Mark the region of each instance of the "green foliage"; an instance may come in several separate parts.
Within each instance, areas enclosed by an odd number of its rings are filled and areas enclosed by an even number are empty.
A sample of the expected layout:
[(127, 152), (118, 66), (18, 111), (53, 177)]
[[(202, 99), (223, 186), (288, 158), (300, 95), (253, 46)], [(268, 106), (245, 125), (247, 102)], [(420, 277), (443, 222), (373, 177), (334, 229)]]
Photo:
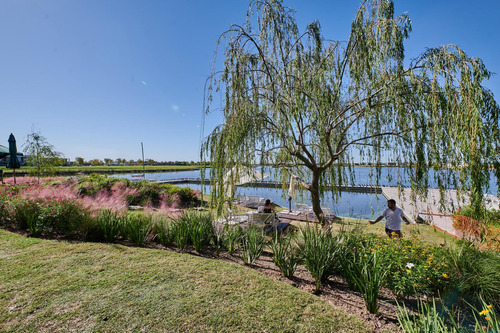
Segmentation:
[(362, 255), (370, 255), (377, 251), (380, 255), (380, 264), (383, 268), (389, 270), (384, 282), (385, 286), (393, 290), (398, 296), (408, 296), (418, 294), (434, 295), (445, 292), (451, 285), (453, 276), (451, 267), (447, 258), (447, 252), (444, 248), (430, 245), (422, 242), (414, 238), (391, 239), (386, 237), (381, 237), (371, 234), (366, 235), (364, 234), (352, 233), (349, 238), (349, 248), (354, 249)]
[(458, 290), (462, 293), (462, 297), (474, 300), (483, 299), (487, 302), (500, 302), (500, 256), (498, 252), (478, 249), (474, 243), (462, 241), (457, 249), (449, 252), (450, 262), (454, 273), (452, 277)]
[(153, 222), (156, 230), (156, 236), (158, 240), (162, 245), (166, 246), (170, 246), (173, 244), (175, 236), (174, 232), (173, 223), (170, 219), (158, 216), (154, 216)]
[(31, 166), (35, 168), (30, 169), (29, 174), (38, 177), (55, 175), (54, 174), (55, 167), (61, 165), (61, 160), (60, 158), (62, 154), (56, 151), (53, 145), (50, 144), (47, 139), (38, 132), (33, 132), (28, 134), (26, 142), (24, 145), (24, 152), (28, 155), (27, 162), (28, 166)]
[(454, 325), (450, 327), (446, 324), (444, 318), (443, 320), (444, 313), (437, 310), (435, 300), (432, 298), (432, 304), (426, 303), (422, 301), (418, 301), (418, 312), (414, 314), (407, 310), (404, 304), (402, 308), (398, 305), (397, 317), (401, 328), (404, 333), (426, 333), (430, 332), (443, 333), (454, 333), (458, 332)]
[(33, 214), (34, 215), (30, 215), (26, 216), (26, 223), (31, 236), (36, 237), (40, 236), (42, 234), (43, 230), (43, 225), (42, 225), (37, 217), (37, 215)]
[(418, 311), (414, 314), (407, 310), (404, 303), (402, 307), (398, 305), (398, 309), (397, 314), (399, 323), (403, 333), (425, 333), (429, 332), (444, 333), (472, 332), (485, 333), (493, 333), (500, 332), (500, 322), (497, 316), (495, 307), (481, 299), (480, 306), (481, 311), (471, 305), (466, 312), (472, 312), (473, 321), (457, 322), (453, 314), (443, 310), (438, 311), (434, 297), (431, 302), (418, 301)]
[(489, 225), (500, 227), (500, 210), (488, 210), (483, 207), (478, 211), (475, 211), (472, 206), (466, 206), (461, 208), (459, 212), (460, 215), (463, 215), (485, 223)]
[(92, 174), (78, 178), (78, 193), (81, 195), (93, 197), (99, 192), (104, 190), (110, 192), (113, 184), (119, 181), (124, 181), (117, 178), (109, 177), (106, 175), (101, 175), (96, 173), (92, 173)]
[(123, 225), (123, 231), (121, 231), (125, 238), (131, 241), (138, 246), (142, 246), (147, 240), (150, 235), (152, 230), (152, 226), (151, 217), (146, 215), (138, 214), (128, 214), (123, 220), (122, 227)]
[(194, 249), (199, 252), (204, 248), (209, 245), (212, 240), (215, 236), (213, 227), (212, 223), (213, 219), (211, 214), (207, 213), (192, 211), (188, 211), (190, 210), (184, 212), (183, 216), (188, 220), (189, 232), (189, 236), (192, 243)]
[(241, 238), (241, 243), (242, 249), (241, 253), (244, 264), (247, 265), (253, 264), (258, 257), (262, 254), (264, 245), (265, 237), (264, 229), (258, 226), (251, 225), (243, 234)]
[(273, 253), (273, 261), (275, 265), (279, 268), (283, 276), (289, 278), (293, 276), (298, 265), (301, 261), (301, 257), (296, 251), (293, 245), (292, 241), (290, 237), (284, 238), (279, 235), (275, 233), (271, 242), (270, 247)]
[(341, 263), (340, 258), (342, 257), (345, 247), (342, 247), (341, 238), (337, 237), (333, 237), (330, 233), (326, 232), (318, 227), (309, 227), (301, 230), (301, 235), (303, 239), (303, 243), (299, 244), (300, 252), (306, 268), (311, 274), (315, 281), (315, 291), (319, 293), (321, 286), (321, 282), (325, 280), (330, 276), (341, 269)]
[(234, 253), (241, 241), (240, 241), (243, 236), (243, 229), (238, 225), (232, 226), (228, 224), (225, 224), (223, 230), (223, 240), (222, 238), (223, 246), (226, 248), (230, 255)]
[(384, 267), (381, 263), (380, 253), (379, 255), (375, 250), (372, 254), (364, 254), (356, 251), (345, 267), (345, 277), (350, 281), (350, 285), (356, 285), (356, 290), (360, 291), (363, 296), (367, 310), (371, 313), (377, 313), (378, 309), (378, 296), (389, 267)]
[(118, 214), (118, 213), (111, 210), (101, 210), (96, 218), (96, 224), (105, 241), (110, 242), (114, 242), (122, 229), (122, 218)]
[(169, 195), (178, 197), (182, 206), (187, 207), (193, 205), (199, 205), (199, 200), (197, 196), (193, 190), (188, 187), (182, 187), (176, 186), (169, 184), (161, 184), (160, 187), (162, 190), (166, 190)]
[[(413, 190), (422, 195), (429, 184), (428, 169), (433, 167), (440, 188), (453, 183), (460, 190), (470, 190), (473, 207), (478, 208), (489, 179), (490, 167), (500, 176), (498, 148), (500, 144), (500, 109), (491, 92), (483, 84), (492, 74), (479, 58), (469, 56), (457, 46), (449, 45), (428, 49), (411, 61), (405, 61), (404, 44), (412, 29), (410, 18), (405, 14), (395, 16), (394, 2), (387, 0), (372, 0), (362, 1), (351, 25), (350, 35), (336, 38), (322, 36), (320, 23), (316, 21), (307, 25), (305, 31), (299, 31), (293, 12), (278, 0), (253, 0), (249, 6), (246, 25), (234, 25), (221, 35), (217, 45), (222, 48), (224, 61), (215, 59), (209, 88), (211, 92), (223, 91), (222, 123), (213, 130), (202, 146), (202, 158), (211, 161), (212, 198), (221, 211), (228, 192), (238, 181), (224, 177), (228, 169), (239, 171), (248, 166), (261, 165), (275, 171), (285, 190), (291, 175), (300, 184), (299, 191), (309, 190), (314, 213), (323, 220), (320, 202), (329, 185), (334, 185), (330, 193), (334, 198), (341, 195), (341, 186), (354, 179), (353, 165), (359, 156), (376, 167), (374, 183), (379, 183), (380, 169), (390, 150), (391, 162), (406, 165)], [(395, 177), (399, 183), (407, 177)], [(212, 102), (211, 93), (207, 101)]]

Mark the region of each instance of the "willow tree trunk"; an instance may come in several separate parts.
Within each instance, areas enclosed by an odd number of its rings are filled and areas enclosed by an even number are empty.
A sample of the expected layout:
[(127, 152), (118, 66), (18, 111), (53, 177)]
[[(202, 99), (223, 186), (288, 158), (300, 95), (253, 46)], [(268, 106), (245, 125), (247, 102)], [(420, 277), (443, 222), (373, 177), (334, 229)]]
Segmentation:
[(326, 219), (320, 205), (319, 181), (320, 176), (320, 172), (315, 170), (313, 170), (312, 180), (311, 185), (309, 189), (311, 193), (311, 202), (313, 211), (318, 218), (320, 223), (324, 226), (326, 223)]

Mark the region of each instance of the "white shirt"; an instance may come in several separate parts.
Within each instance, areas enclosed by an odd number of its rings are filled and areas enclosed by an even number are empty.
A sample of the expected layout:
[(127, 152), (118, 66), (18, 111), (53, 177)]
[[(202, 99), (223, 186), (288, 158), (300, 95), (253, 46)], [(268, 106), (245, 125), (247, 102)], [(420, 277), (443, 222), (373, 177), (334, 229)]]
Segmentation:
[(403, 209), (397, 208), (393, 211), (389, 207), (382, 212), (381, 216), (385, 217), (386, 219), (386, 228), (392, 230), (400, 230), (401, 228), (401, 219), (404, 215)]

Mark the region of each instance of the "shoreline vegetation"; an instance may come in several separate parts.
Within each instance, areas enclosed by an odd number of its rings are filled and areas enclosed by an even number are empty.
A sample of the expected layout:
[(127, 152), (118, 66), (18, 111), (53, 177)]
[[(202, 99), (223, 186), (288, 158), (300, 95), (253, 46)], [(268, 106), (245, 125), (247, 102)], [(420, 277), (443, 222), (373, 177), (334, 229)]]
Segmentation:
[[(138, 173), (171, 172), (197, 170), (201, 168), (200, 166), (184, 165), (146, 165), (143, 170), (143, 166), (135, 165), (137, 166), (62, 166), (54, 168), (54, 175), (57, 176), (98, 173), (99, 174), (129, 173)], [(23, 167), (16, 170), (16, 176), (27, 176), (34, 168), (30, 167)], [(13, 176), (12, 170), (5, 167), (0, 167), (0, 170), (3, 170), (3, 177), (9, 177)]]

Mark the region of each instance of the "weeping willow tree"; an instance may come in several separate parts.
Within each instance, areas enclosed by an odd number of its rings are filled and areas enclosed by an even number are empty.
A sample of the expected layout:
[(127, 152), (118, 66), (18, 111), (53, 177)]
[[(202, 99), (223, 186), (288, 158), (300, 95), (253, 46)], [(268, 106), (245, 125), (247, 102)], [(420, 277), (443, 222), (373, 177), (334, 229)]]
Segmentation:
[(215, 128), (202, 144), (202, 158), (210, 161), (212, 194), (220, 208), (235, 180), (223, 177), (228, 169), (236, 170), (261, 165), (274, 170), (285, 188), (290, 177), (310, 193), (313, 211), (320, 220), (325, 221), (320, 203), (325, 193), (331, 193), (334, 199), (341, 195), (341, 185), (352, 181), (354, 163), (360, 159), (370, 163), (376, 171), (375, 182), (379, 183), (381, 164), (388, 161), (405, 166), (414, 193), (424, 193), (429, 185), (428, 169), (433, 168), (440, 189), (451, 185), (462, 191), (470, 191), (471, 204), (479, 208), (489, 181), (489, 169), (493, 167), (499, 177), (499, 109), (491, 92), (481, 84), (492, 75), (480, 59), (470, 57), (456, 45), (448, 45), (428, 49), (415, 59), (404, 62), (404, 43), (412, 29), (408, 15), (395, 16), (393, 2), (386, 0), (369, 0), (362, 2), (353, 20), (349, 38), (345, 41), (329, 41), (322, 36), (319, 22), (311, 22), (301, 34), (296, 24), (293, 11), (276, 0), (257, 0), (250, 3), (245, 26), (234, 25), (221, 35), (218, 45), (225, 45), (223, 69), (219, 70), (215, 59), (210, 88), (209, 103), (217, 90), (222, 96), (223, 123)]

